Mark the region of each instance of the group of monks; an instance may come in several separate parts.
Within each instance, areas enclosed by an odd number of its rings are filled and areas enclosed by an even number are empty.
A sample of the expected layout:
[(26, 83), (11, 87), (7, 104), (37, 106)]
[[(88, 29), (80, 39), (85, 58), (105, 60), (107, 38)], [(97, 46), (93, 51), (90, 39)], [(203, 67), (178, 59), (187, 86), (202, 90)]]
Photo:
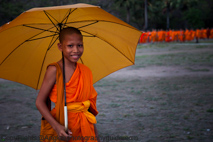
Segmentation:
[(207, 28), (205, 29), (201, 29), (191, 30), (185, 29), (187, 30), (170, 30), (166, 31), (162, 30), (155, 30), (144, 32), (142, 30), (142, 34), (140, 38), (139, 43), (143, 43), (158, 42), (182, 42), (195, 40), (198, 41), (200, 39), (208, 39), (213, 38), (213, 28), (211, 29)]

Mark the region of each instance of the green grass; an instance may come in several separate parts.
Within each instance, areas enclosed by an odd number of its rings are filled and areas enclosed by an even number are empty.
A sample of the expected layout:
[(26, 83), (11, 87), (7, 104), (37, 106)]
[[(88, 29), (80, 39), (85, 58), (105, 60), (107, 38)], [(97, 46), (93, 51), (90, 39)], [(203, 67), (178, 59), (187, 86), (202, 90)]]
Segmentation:
[[(134, 68), (138, 68), (143, 67), (156, 65), (154, 66), (177, 66), (177, 65), (181, 66), (202, 65), (212, 65), (213, 67), (213, 54), (211, 53), (176, 53), (178, 54), (173, 54), (155, 55), (146, 55), (136, 56), (136, 66), (134, 66)], [(209, 71), (208, 69), (204, 69), (200, 71)], [(191, 70), (193, 71), (192, 68)], [(190, 69), (189, 67), (188, 69)]]
[(135, 116), (138, 117), (142, 117), (145, 116), (141, 113), (136, 113)]
[(120, 104), (111, 103), (110, 106), (110, 107), (115, 108), (120, 107)]

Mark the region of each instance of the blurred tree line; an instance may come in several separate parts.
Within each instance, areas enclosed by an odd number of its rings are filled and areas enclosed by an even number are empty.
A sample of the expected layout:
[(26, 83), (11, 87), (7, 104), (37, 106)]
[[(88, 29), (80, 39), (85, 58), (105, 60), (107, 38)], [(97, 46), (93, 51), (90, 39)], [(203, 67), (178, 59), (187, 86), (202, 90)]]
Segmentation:
[(86, 3), (100, 6), (105, 10), (133, 26), (141, 30), (162, 29), (166, 30), (167, 29), (182, 29), (189, 28), (187, 29), (205, 28), (210, 27), (208, 28), (213, 28), (213, 20), (212, 16), (213, 10), (213, 0), (0, 0), (0, 26), (12, 20), (25, 11), (31, 8), (37, 7), (52, 6), (72, 4), (79, 3)]

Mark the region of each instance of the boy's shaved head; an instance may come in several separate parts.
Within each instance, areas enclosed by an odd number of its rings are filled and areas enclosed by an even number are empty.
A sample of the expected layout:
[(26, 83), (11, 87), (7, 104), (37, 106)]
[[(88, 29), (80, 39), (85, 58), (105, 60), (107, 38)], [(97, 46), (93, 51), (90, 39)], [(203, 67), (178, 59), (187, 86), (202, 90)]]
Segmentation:
[(78, 34), (82, 36), (81, 32), (79, 32), (81, 31), (76, 28), (72, 27), (69, 27), (62, 29), (60, 33), (59, 34), (59, 40), (61, 44), (64, 39), (65, 35), (70, 35), (74, 33)]

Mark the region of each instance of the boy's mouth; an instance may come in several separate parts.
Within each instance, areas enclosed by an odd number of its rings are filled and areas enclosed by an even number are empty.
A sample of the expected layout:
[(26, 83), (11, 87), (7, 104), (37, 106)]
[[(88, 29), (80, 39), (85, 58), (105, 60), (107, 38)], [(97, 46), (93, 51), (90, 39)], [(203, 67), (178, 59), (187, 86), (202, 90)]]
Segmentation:
[(80, 57), (80, 55), (72, 55), (71, 54), (72, 58), (76, 59)]

